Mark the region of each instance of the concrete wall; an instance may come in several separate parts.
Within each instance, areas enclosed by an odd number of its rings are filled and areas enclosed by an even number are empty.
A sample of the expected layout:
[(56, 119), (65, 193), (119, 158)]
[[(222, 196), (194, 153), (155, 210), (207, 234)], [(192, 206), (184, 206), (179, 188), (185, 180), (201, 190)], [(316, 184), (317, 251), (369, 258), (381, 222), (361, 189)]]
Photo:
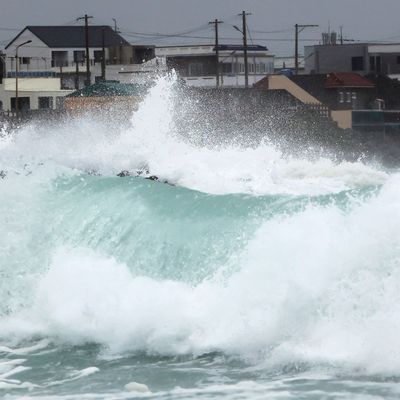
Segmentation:
[[(317, 73), (322, 74), (334, 72), (354, 72), (369, 73), (369, 64), (368, 47), (364, 44), (345, 44), (347, 45), (324, 46), (320, 45), (314, 46), (305, 46), (305, 73), (309, 74), (312, 73)], [(363, 70), (359, 71), (352, 71), (352, 57), (364, 57)]]
[(114, 114), (116, 113), (123, 117), (132, 113), (132, 111), (137, 109), (140, 101), (140, 97), (130, 96), (111, 96), (97, 97), (66, 97), (64, 100), (64, 108), (71, 116), (79, 116), (88, 113), (98, 113), (107, 117), (104, 113), (110, 112)]
[(333, 110), (330, 112), (332, 120), (336, 122), (339, 128), (344, 129), (351, 129), (352, 127), (352, 110)]
[[(56, 78), (18, 78), (19, 93), (19, 97), (29, 97), (30, 101), (30, 109), (35, 110), (39, 108), (39, 97), (52, 97), (53, 109), (56, 109), (62, 100), (58, 100), (58, 98), (62, 98), (73, 91), (69, 90), (60, 90), (60, 79)], [(0, 100), (2, 104), (2, 110), (5, 111), (11, 110), (11, 99), (15, 97), (15, 78), (6, 78), (0, 86)]]

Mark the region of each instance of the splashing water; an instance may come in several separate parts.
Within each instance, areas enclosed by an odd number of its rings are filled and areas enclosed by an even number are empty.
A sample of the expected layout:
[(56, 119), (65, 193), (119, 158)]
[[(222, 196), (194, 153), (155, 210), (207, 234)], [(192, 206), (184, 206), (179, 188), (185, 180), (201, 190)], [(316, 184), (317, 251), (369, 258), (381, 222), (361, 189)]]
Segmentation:
[[(184, 136), (176, 128), (176, 77), (172, 75), (157, 80), (128, 124), (112, 128), (90, 117), (69, 121), (55, 128), (31, 125), (0, 138), (0, 169), (6, 173), (0, 181), (0, 391), (12, 398), (132, 398), (132, 394), (157, 398), (331, 398), (397, 398), (400, 369), (399, 339), (400, 327), (400, 241), (398, 230), (400, 215), (400, 173), (359, 162), (335, 162), (328, 159), (302, 159), (286, 156), (266, 139), (259, 147), (240, 145), (199, 146), (189, 139), (199, 128), (188, 125)], [(140, 176), (116, 177), (120, 171), (144, 171), (177, 186), (147, 180)]]

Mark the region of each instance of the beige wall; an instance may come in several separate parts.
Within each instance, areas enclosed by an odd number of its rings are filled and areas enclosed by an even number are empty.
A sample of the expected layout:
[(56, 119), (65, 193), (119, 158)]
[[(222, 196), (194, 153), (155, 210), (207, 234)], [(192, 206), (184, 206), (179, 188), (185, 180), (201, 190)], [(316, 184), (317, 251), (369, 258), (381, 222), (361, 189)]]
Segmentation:
[[(39, 108), (39, 97), (53, 97), (53, 109), (56, 109), (58, 103), (57, 98), (62, 98), (73, 91), (69, 90), (60, 90), (60, 82), (59, 78), (32, 78), (30, 79), (18, 78), (19, 93), (19, 97), (29, 97), (30, 101), (30, 109), (35, 110)], [(3, 110), (6, 111), (11, 110), (11, 99), (15, 97), (15, 79), (6, 78), (0, 86), (0, 100)], [(43, 86), (39, 83), (44, 79)]]
[[(61, 90), (60, 78), (42, 78), (37, 77), (33, 78), (18, 78), (18, 87), (20, 91), (57, 91)], [(9, 91), (15, 91), (15, 78), (4, 78), (4, 90)]]
[(78, 116), (87, 113), (103, 113), (107, 111), (130, 114), (133, 110), (137, 109), (140, 99), (139, 97), (131, 96), (113, 96), (96, 97), (66, 97), (64, 100), (64, 108), (71, 116)]
[(339, 128), (344, 129), (348, 129), (352, 128), (352, 110), (340, 110), (336, 111), (332, 110), (331, 113), (331, 117), (337, 124)]

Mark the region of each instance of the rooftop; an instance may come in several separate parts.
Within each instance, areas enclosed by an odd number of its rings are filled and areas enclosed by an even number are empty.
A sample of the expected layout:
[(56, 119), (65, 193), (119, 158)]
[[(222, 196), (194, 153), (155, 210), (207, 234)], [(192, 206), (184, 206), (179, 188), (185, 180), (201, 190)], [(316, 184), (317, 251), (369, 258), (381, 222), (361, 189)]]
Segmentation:
[[(6, 46), (6, 50), (24, 31), (29, 30), (50, 48), (80, 48), (85, 47), (85, 26), (27, 26)], [(121, 46), (129, 46), (129, 43), (109, 26), (89, 26), (89, 47), (93, 47), (102, 48), (102, 35), (104, 30), (106, 47)]]
[(99, 82), (76, 91), (68, 95), (67, 97), (99, 97), (122, 96), (141, 96), (146, 89), (145, 85), (130, 84), (126, 84), (120, 83), (116, 81), (102, 81), (104, 82)]
[(336, 88), (340, 87), (351, 88), (373, 88), (374, 84), (367, 79), (356, 73), (346, 72), (348, 73), (331, 73), (326, 76), (325, 85), (326, 88)]
[[(233, 44), (229, 44), (225, 45), (219, 45), (218, 48), (221, 51), (244, 51), (244, 47), (243, 45)], [(259, 45), (248, 45), (247, 48), (248, 51), (268, 51), (267, 47)], [(215, 46), (214, 49), (215, 51)]]

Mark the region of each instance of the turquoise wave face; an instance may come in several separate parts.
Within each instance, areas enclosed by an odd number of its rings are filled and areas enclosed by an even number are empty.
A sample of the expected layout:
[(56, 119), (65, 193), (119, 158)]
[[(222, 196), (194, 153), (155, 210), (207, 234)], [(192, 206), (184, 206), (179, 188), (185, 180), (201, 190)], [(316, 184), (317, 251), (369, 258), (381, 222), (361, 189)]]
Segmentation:
[[(167, 77), (151, 88), (140, 108), (123, 127), (86, 118), (51, 126), (28, 125), (10, 134), (0, 132), (0, 395), (60, 398), (131, 398), (140, 390), (150, 389), (152, 398), (277, 398), (329, 398), (363, 396), (397, 397), (400, 366), (400, 174), (370, 164), (318, 158), (311, 148), (304, 158), (286, 155), (268, 141), (255, 147), (245, 140), (225, 145), (221, 144), (240, 135), (233, 126), (224, 139), (190, 120), (183, 129), (176, 129), (174, 102), (174, 80)], [(121, 170), (147, 172), (177, 185), (173, 186), (136, 177), (116, 177)]]
[(34, 176), (9, 176), (1, 182), (3, 199), (0, 210), (4, 222), (2, 249), (0, 257), (2, 281), (2, 313), (15, 310), (32, 299), (35, 283), (47, 269), (56, 250), (61, 247), (90, 249), (105, 257), (113, 257), (117, 262), (126, 264), (134, 276), (146, 276), (151, 278), (175, 280), (195, 285), (222, 271), (226, 276), (241, 268), (238, 258), (261, 225), (270, 219), (289, 216), (303, 211), (308, 207), (334, 206), (346, 213), (353, 207), (356, 201), (364, 201), (379, 190), (377, 186), (320, 196), (299, 196), (287, 195), (253, 196), (241, 194), (212, 195), (148, 180), (138, 177), (105, 177), (85, 174), (73, 175), (68, 174), (49, 179), (39, 180)]

